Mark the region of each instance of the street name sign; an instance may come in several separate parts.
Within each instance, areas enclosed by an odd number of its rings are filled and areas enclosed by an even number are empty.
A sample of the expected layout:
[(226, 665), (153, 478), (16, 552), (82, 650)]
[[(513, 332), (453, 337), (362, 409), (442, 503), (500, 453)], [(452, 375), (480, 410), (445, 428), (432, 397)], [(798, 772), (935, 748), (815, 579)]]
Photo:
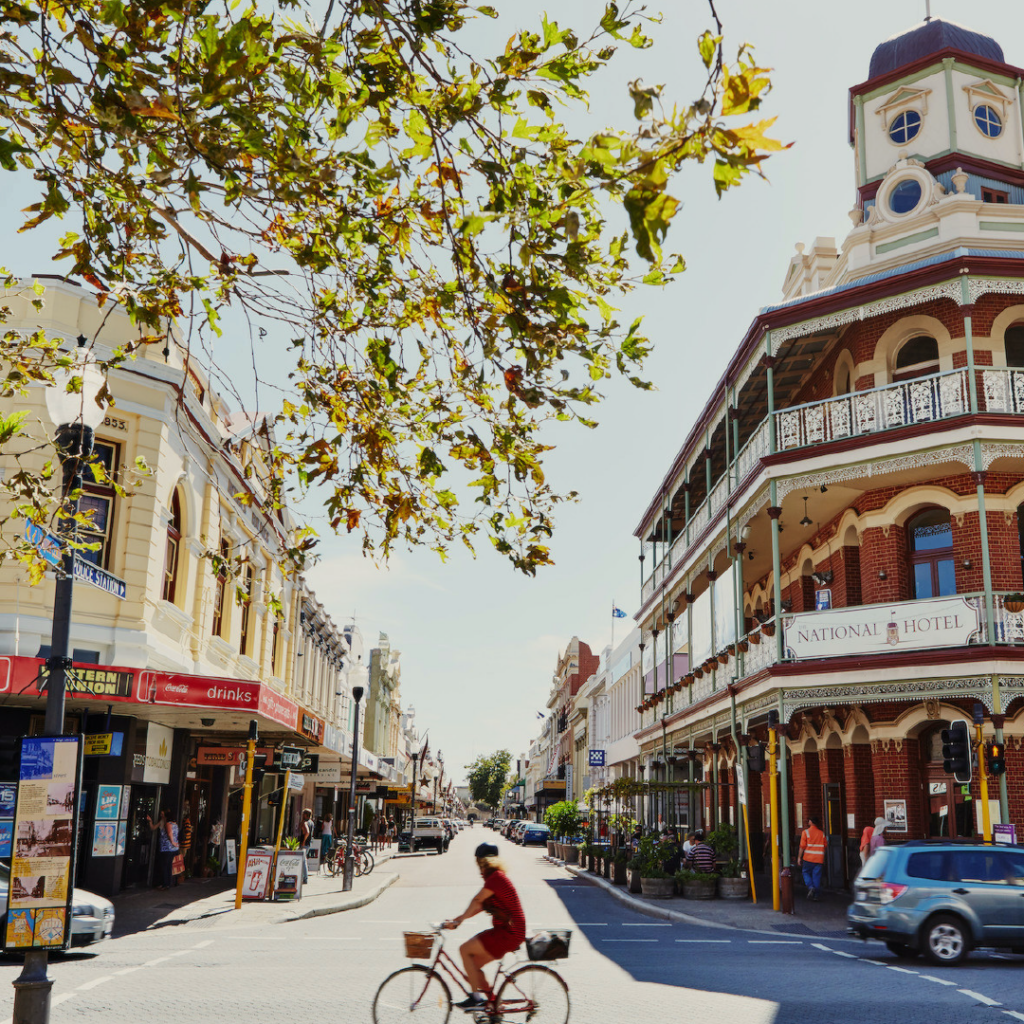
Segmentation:
[(86, 560), (75, 551), (73, 573), (75, 581), (87, 583), (122, 600), (126, 599), (126, 585), (125, 581)]

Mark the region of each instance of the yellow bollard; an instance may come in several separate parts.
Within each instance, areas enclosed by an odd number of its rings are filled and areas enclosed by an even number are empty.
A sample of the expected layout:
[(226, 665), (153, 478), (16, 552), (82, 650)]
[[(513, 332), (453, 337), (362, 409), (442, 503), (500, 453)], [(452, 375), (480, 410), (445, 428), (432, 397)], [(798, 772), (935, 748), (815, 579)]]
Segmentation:
[(242, 813), (239, 858), (236, 880), (235, 910), (240, 909), (242, 904), (242, 891), (247, 853), (252, 783), (252, 776), (256, 747), (256, 741), (253, 737), (255, 722), (252, 722), (250, 732), (251, 737), (248, 741)]

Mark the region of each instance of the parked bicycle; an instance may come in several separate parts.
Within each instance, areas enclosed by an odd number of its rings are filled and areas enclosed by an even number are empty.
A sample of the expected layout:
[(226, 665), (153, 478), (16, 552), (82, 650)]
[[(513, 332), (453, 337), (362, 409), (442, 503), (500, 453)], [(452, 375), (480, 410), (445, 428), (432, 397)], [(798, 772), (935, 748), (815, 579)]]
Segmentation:
[[(446, 1024), (452, 1007), (452, 996), (446, 975), (467, 998), (472, 993), (469, 981), (463, 971), (444, 950), (444, 935), (440, 924), (432, 924), (429, 931), (404, 933), (407, 958), (431, 960), (430, 965), (414, 964), (395, 971), (382, 982), (374, 998), (372, 1014), (374, 1024), (399, 1024), (414, 1017), (421, 1024)], [(570, 1007), (568, 987), (556, 970), (539, 963), (514, 964), (507, 972), (500, 960), (492, 987), (493, 997), (478, 1010), (470, 1011), (468, 1015), (474, 1024), (567, 1024)], [(567, 956), (570, 931), (543, 932), (525, 940), (529, 960), (552, 960)]]
[[(321, 860), (320, 872), (335, 876), (343, 873), (346, 849), (344, 844), (339, 844), (331, 848), (326, 857)], [(371, 873), (375, 865), (374, 857), (365, 846), (353, 844), (354, 862), (354, 873), (356, 877)]]

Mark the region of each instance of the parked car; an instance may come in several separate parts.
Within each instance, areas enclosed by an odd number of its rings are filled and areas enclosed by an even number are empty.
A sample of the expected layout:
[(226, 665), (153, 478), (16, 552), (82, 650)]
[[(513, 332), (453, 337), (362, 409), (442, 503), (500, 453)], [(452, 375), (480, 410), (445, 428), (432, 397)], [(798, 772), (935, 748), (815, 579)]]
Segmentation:
[[(89, 945), (110, 937), (113, 931), (115, 916), (114, 905), (104, 897), (76, 887), (73, 891), (72, 914), (72, 946)], [(6, 930), (6, 911), (10, 881), (10, 864), (0, 860), (0, 928)]]
[(520, 841), (523, 846), (533, 843), (538, 843), (544, 846), (551, 837), (550, 828), (546, 825), (541, 823), (531, 822), (526, 824), (521, 834)]
[(449, 838), (440, 818), (430, 817), (421, 817), (414, 820), (411, 830), (400, 837), (401, 843), (409, 843), (409, 849), (414, 852), (425, 847), (434, 848), (439, 853), (445, 852), (448, 846)]
[(879, 939), (897, 956), (914, 956), (921, 953), (933, 963), (947, 965), (961, 962), (972, 949), (982, 947), (1006, 948), (1024, 954), (1024, 849), (1017, 847), (929, 841), (910, 841), (900, 845), (881, 847), (870, 857), (854, 884), (854, 900), (848, 911), (848, 931), (866, 939)]

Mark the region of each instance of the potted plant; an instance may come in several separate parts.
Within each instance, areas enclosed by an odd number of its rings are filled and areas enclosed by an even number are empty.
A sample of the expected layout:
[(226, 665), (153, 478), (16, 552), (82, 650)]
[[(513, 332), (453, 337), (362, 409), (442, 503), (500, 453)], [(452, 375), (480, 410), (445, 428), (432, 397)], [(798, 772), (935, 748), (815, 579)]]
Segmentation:
[(674, 896), (674, 880), (672, 874), (664, 870), (663, 863), (664, 851), (658, 835), (652, 834), (642, 838), (637, 856), (634, 860), (638, 862), (638, 868), (640, 878), (641, 892), (645, 895), (661, 899)]
[(718, 655), (718, 662), (722, 665), (726, 665), (729, 660), (730, 653), (728, 648), (724, 648)]
[(748, 634), (747, 638), (750, 644), (759, 645), (761, 639), (761, 635), (759, 631), (753, 631)]
[(681, 888), (683, 897), (687, 899), (698, 899), (707, 900), (715, 898), (718, 876), (714, 874), (709, 874), (686, 870), (677, 872), (675, 877)]
[(767, 638), (773, 637), (775, 633), (775, 625), (774, 621), (762, 623), (761, 630)]
[(221, 869), (221, 862), (217, 857), (210, 855), (206, 861), (204, 869), (204, 877), (217, 877)]
[(578, 853), (577, 848), (567, 841), (569, 837), (575, 836), (579, 832), (580, 826), (580, 819), (577, 805), (575, 801), (561, 801), (548, 808), (545, 814), (545, 822), (549, 827), (556, 838), (556, 851), (567, 864), (577, 863)]
[(720, 874), (718, 880), (718, 895), (726, 899), (747, 899), (749, 894), (749, 882), (746, 877), (742, 877), (738, 857), (739, 843), (737, 829), (723, 822), (718, 828), (709, 833), (707, 841), (715, 850)]
[(612, 881), (617, 885), (623, 885), (627, 884), (627, 857), (625, 853), (620, 851), (612, 859)]
[(1003, 601), (1003, 606), (1006, 611), (1015, 614), (1019, 614), (1024, 611), (1024, 593), (1014, 592), (1004, 596)]
[(641, 880), (642, 862), (639, 856), (635, 856), (626, 862), (627, 874), (627, 883), (628, 891), (632, 893), (639, 893), (642, 891), (641, 886)]

